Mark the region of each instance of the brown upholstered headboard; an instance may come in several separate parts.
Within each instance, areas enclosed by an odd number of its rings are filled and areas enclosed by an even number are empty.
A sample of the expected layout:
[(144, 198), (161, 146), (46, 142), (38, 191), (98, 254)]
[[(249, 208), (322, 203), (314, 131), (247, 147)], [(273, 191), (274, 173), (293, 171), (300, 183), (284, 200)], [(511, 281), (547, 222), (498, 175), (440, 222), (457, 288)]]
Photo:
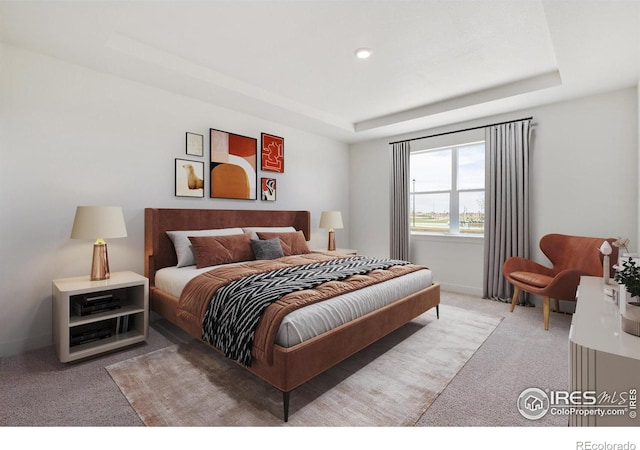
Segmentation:
[(145, 208), (145, 275), (149, 280), (150, 286), (154, 286), (154, 276), (156, 270), (177, 264), (177, 259), (172, 242), (165, 231), (178, 230), (193, 230), (238, 227), (260, 227), (291, 226), (303, 232), (307, 240), (310, 240), (310, 211), (243, 210), (190, 209)]

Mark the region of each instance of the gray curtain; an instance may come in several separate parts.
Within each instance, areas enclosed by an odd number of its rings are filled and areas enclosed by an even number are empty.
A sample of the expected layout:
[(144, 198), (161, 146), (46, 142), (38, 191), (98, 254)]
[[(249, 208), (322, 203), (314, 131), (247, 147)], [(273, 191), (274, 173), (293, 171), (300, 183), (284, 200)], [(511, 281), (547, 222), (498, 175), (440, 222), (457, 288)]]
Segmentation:
[(391, 205), (390, 244), (390, 257), (394, 259), (409, 260), (409, 238), (410, 234), (409, 221), (409, 210), (410, 142), (400, 142), (392, 145), (391, 152)]
[(502, 272), (503, 263), (512, 256), (530, 257), (529, 193), (529, 164), (531, 120), (524, 120), (486, 127), (486, 162), (485, 203), (485, 221), (483, 297), (509, 302), (513, 292), (512, 287), (505, 279)]

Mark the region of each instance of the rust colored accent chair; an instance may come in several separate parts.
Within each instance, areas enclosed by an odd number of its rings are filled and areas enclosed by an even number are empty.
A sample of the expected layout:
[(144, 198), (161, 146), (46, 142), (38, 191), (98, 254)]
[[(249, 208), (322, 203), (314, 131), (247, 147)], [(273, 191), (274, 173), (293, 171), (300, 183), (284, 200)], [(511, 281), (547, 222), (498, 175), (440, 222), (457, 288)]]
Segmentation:
[(576, 301), (576, 292), (581, 276), (603, 276), (603, 256), (598, 249), (606, 239), (611, 244), (612, 250), (610, 257), (610, 276), (613, 280), (614, 273), (613, 266), (617, 261), (618, 248), (613, 245), (615, 238), (605, 238), (574, 236), (559, 234), (547, 234), (541, 238), (539, 245), (541, 250), (545, 254), (552, 264), (551, 269), (533, 261), (520, 257), (511, 257), (506, 260), (503, 266), (504, 277), (515, 287), (510, 311), (513, 312), (519, 295), (521, 291), (541, 296), (543, 301), (544, 330), (549, 329), (550, 298), (555, 299), (555, 309), (557, 313), (560, 300)]

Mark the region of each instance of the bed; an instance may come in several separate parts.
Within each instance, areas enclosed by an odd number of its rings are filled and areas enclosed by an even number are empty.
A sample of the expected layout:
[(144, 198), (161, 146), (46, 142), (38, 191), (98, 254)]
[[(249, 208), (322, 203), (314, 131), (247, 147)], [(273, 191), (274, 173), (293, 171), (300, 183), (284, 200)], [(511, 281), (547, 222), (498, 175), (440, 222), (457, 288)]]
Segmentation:
[[(293, 298), (288, 302), (279, 300), (266, 307), (252, 338), (251, 354), (243, 360), (233, 358), (246, 369), (282, 392), (284, 421), (288, 421), (290, 393), (296, 388), (435, 306), (439, 318), (440, 286), (431, 279), (431, 270), (408, 263), (399, 264), (358, 256), (338, 255), (298, 250), (290, 237), (310, 241), (311, 217), (309, 211), (237, 210), (145, 208), (145, 275), (149, 280), (149, 293), (151, 309), (219, 352), (227, 354), (227, 349), (213, 344), (205, 333), (202, 318), (211, 312), (213, 291), (216, 299), (222, 288), (234, 284), (229, 280), (220, 281), (228, 275), (237, 283), (250, 277), (265, 277), (314, 265), (326, 268), (327, 273), (351, 270), (352, 276), (287, 294), (283, 299)], [(214, 241), (224, 249), (240, 239), (243, 247), (249, 237), (254, 245), (256, 240), (280, 243), (287, 253), (254, 261), (255, 257), (217, 264), (218, 251), (207, 254), (203, 241), (207, 245)], [(184, 258), (184, 252), (176, 244), (179, 233), (183, 237), (188, 234), (199, 264)], [(206, 234), (212, 230), (223, 237), (195, 237), (196, 229)], [(328, 323), (327, 317), (339, 316), (336, 323)], [(264, 292), (273, 293), (271, 286)], [(355, 288), (354, 283), (363, 283)]]

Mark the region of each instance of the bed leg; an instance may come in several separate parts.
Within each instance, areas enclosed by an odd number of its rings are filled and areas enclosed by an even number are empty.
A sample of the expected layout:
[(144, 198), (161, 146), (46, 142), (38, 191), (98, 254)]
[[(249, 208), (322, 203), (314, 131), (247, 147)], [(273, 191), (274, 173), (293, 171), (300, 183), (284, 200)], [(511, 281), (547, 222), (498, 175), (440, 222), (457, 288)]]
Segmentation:
[(290, 391), (288, 392), (283, 392), (283, 406), (284, 418), (284, 422), (288, 422), (289, 408)]
[(436, 305), (436, 309), (437, 319), (439, 319), (439, 305)]

